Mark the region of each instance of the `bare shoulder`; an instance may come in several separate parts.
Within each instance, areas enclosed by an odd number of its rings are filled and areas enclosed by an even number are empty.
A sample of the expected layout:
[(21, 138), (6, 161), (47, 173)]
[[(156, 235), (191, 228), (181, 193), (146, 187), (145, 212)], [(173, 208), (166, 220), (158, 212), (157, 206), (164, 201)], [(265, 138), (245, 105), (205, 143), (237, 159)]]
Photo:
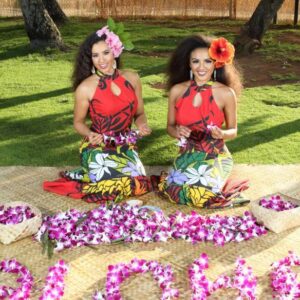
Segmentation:
[(219, 82), (214, 82), (212, 87), (214, 96), (216, 98), (222, 99), (224, 101), (234, 101), (236, 100), (236, 96), (234, 90), (231, 88)]
[(170, 89), (169, 96), (170, 100), (175, 101), (179, 99), (184, 93), (190, 85), (190, 82), (188, 81), (180, 83), (179, 83), (171, 87), (173, 88)]
[(140, 79), (139, 76), (136, 72), (129, 70), (120, 70), (120, 75), (124, 77), (125, 79), (129, 81), (132, 86), (136, 86), (139, 81), (140, 83)]
[(75, 92), (75, 95), (78, 96), (86, 98), (90, 100), (92, 97), (94, 93), (98, 83), (98, 78), (96, 75), (92, 75), (88, 77), (80, 83)]

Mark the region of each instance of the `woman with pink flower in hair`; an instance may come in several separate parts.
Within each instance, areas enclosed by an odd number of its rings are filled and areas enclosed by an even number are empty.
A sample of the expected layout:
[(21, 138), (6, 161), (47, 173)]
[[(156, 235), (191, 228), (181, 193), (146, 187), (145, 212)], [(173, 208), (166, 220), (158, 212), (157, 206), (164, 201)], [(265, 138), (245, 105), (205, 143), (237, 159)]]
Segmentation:
[(246, 188), (246, 182), (232, 184), (226, 181), (232, 171), (233, 163), (232, 157), (224, 142), (237, 137), (237, 101), (236, 97), (241, 93), (242, 87), (240, 76), (233, 63), (234, 53), (234, 46), (224, 38), (215, 39), (198, 35), (185, 38), (178, 46), (171, 57), (168, 68), (168, 83), (169, 99), (167, 128), (168, 134), (178, 140), (179, 154), (175, 160), (173, 166), (168, 175), (161, 180), (158, 186), (161, 193), (173, 202), (207, 208), (223, 207), (245, 202), (239, 195), (240, 191)]
[[(140, 195), (149, 191), (151, 184), (137, 153), (136, 144), (137, 138), (151, 134), (144, 111), (142, 96), (141, 81), (136, 73), (119, 69), (120, 65), (120, 56), (124, 48), (129, 50), (134, 47), (128, 39), (128, 33), (124, 33), (124, 27), (122, 23), (117, 24), (109, 18), (108, 25), (88, 36), (81, 46), (76, 60), (73, 75), (73, 88), (75, 92), (74, 123), (75, 130), (84, 138), (80, 148), (81, 167), (77, 170), (61, 172), (61, 179), (51, 182), (44, 182), (44, 189), (51, 192), (76, 198), (82, 198), (89, 202), (117, 201), (132, 195)], [(91, 120), (91, 126), (87, 125), (86, 121), (88, 114)], [(137, 130), (131, 130), (132, 122), (136, 124)]]

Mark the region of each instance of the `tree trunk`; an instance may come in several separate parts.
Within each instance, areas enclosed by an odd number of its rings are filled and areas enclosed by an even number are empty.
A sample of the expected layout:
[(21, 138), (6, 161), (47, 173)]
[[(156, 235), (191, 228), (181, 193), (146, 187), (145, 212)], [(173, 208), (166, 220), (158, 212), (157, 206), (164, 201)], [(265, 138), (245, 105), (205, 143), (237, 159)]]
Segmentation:
[(255, 10), (249, 21), (241, 28), (239, 36), (236, 37), (234, 43), (237, 53), (241, 53), (248, 54), (254, 52), (254, 50), (261, 47), (262, 43), (262, 39), (264, 34), (269, 27), (277, 12), (283, 4), (284, 0), (261, 0)]
[(20, 4), (25, 24), (25, 28), (28, 36), (30, 40), (30, 43), (33, 48), (39, 48), (52, 47), (62, 49), (64, 49), (64, 45), (59, 31), (57, 27), (49, 15), (46, 9), (43, 4), (42, 0), (20, 0)]
[(58, 25), (61, 25), (67, 22), (68, 20), (67, 16), (65, 14), (61, 8), (56, 0), (43, 0), (43, 3), (53, 21)]

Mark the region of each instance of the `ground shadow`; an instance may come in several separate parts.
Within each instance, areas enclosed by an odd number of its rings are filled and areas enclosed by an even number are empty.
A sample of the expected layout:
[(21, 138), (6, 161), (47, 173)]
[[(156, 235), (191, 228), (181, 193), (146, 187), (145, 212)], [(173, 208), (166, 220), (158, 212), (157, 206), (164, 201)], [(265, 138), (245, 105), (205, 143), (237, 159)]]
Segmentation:
[(162, 63), (162, 64), (152, 66), (152, 67), (147, 66), (139, 68), (137, 71), (138, 71), (140, 76), (142, 77), (146, 76), (153, 75), (161, 73), (164, 73), (166, 69), (166, 63)]
[(9, 98), (0, 99), (1, 103), (0, 104), (0, 108), (6, 108), (35, 101), (43, 100), (44, 99), (58, 96), (72, 92), (70, 87), (67, 88), (65, 88), (54, 90), (49, 92), (37, 93), (38, 94), (20, 96)]
[[(288, 135), (298, 132), (300, 127), (300, 119), (292, 121), (286, 123), (277, 125), (266, 129), (251, 133), (242, 135), (234, 140), (228, 142), (228, 146), (232, 153), (242, 151), (246, 149), (251, 148), (260, 144), (264, 144)], [(243, 127), (243, 123), (240, 127), (241, 128)]]

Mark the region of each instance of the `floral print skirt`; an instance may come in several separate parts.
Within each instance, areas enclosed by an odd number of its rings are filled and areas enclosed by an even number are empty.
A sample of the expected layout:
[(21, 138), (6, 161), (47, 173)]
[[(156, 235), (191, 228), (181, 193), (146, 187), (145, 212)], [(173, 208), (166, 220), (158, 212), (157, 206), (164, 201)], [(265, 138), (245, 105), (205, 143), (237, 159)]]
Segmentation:
[(94, 146), (84, 141), (80, 148), (81, 168), (70, 171), (61, 172), (62, 179), (52, 182), (44, 182), (44, 189), (48, 191), (76, 198), (82, 198), (88, 202), (95, 202), (99, 203), (109, 201), (113, 201), (117, 202), (127, 197), (141, 195), (152, 190), (150, 180), (146, 175), (145, 170), (134, 145), (123, 144), (109, 147), (102, 145)]
[(228, 151), (223, 152), (216, 155), (210, 155), (205, 152), (197, 151), (194, 150), (181, 153), (175, 160), (172, 168), (165, 178), (162, 178), (158, 186), (160, 194), (166, 197), (171, 201), (180, 204), (192, 205), (203, 208), (213, 208), (226, 206), (229, 204), (227, 198), (222, 194), (222, 189), (233, 168), (233, 161), (231, 155)]

